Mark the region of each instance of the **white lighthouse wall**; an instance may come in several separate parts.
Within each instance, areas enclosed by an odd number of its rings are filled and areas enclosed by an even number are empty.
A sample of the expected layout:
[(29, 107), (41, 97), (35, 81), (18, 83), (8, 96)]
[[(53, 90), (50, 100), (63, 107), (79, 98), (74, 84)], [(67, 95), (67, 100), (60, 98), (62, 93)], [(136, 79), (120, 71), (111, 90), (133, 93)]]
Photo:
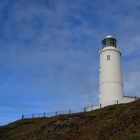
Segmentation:
[[(107, 107), (105, 106), (116, 104), (127, 103), (132, 102), (140, 98), (136, 97), (128, 96), (124, 96), (123, 89), (123, 84), (121, 68), (121, 55), (120, 51), (116, 47), (116, 39), (109, 35), (102, 41), (102, 43), (104, 48), (100, 48), (102, 49), (99, 51), (100, 58), (99, 77), (99, 105), (95, 106), (87, 107), (87, 111), (89, 111), (102, 108), (103, 107)], [(112, 38), (112, 40), (104, 40), (108, 38)], [(107, 44), (110, 44), (114, 46), (107, 46)]]
[(119, 103), (127, 103), (135, 101), (137, 98), (135, 97), (124, 96), (122, 99), (122, 100), (119, 101)]
[[(120, 58), (121, 54), (117, 48), (109, 46), (108, 46), (104, 48), (100, 51), (100, 84), (100, 89), (99, 87), (100, 93), (99, 97), (100, 101), (100, 104), (113, 104), (113, 102), (117, 103), (115, 102), (123, 97), (123, 84), (121, 72), (121, 63)], [(109, 57), (111, 58), (106, 58)]]

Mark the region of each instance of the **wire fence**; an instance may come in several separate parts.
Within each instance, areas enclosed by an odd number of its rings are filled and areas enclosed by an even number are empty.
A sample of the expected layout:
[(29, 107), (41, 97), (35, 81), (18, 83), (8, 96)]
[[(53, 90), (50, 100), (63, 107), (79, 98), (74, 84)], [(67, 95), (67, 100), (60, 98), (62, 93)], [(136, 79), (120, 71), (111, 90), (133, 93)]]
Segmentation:
[(36, 113), (30, 114), (22, 114), (22, 118), (21, 116), (22, 119), (29, 118), (34, 118), (47, 117), (51, 117), (61, 115), (65, 115), (79, 113), (86, 112), (88, 107), (86, 105), (85, 107), (76, 109), (72, 109), (62, 110), (51, 112)]
[[(115, 101), (107, 103), (108, 104), (102, 104), (94, 105), (86, 106), (82, 108), (72, 109), (62, 110), (51, 112), (36, 113), (30, 114), (22, 114), (21, 119), (32, 118), (36, 118), (51, 117), (61, 115), (75, 114), (78, 113), (86, 112), (98, 109), (100, 109), (106, 106), (111, 105), (125, 103), (125, 100), (121, 101), (119, 100), (115, 100)], [(140, 99), (140, 97), (135, 97), (137, 96), (131, 97), (133, 96), (129, 97), (130, 96), (124, 96), (125, 98), (131, 98), (132, 99), (133, 97), (133, 101)], [(128, 100), (126, 99), (126, 104)], [(131, 101), (132, 103), (132, 100)]]

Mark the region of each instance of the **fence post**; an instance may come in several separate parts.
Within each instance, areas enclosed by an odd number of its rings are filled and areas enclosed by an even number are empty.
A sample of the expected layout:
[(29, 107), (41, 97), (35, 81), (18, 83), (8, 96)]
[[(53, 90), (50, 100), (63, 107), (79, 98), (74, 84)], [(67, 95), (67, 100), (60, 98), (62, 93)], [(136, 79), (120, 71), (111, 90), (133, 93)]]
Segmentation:
[(58, 114), (56, 110), (55, 116), (59, 115)]
[(135, 95), (135, 101), (137, 99)]
[(101, 103), (100, 105), (100, 110), (101, 108)]
[(45, 117), (45, 111), (43, 114), (43, 117)]
[(20, 119), (24, 119), (24, 115), (22, 113), (22, 118)]
[(118, 105), (118, 101), (117, 99), (117, 103)]
[(70, 108), (69, 110), (69, 114), (71, 114)]
[(91, 112), (92, 110), (92, 104), (91, 106)]
[(33, 119), (35, 117), (33, 113), (32, 116)]
[(84, 112), (86, 112), (86, 107), (85, 105)]

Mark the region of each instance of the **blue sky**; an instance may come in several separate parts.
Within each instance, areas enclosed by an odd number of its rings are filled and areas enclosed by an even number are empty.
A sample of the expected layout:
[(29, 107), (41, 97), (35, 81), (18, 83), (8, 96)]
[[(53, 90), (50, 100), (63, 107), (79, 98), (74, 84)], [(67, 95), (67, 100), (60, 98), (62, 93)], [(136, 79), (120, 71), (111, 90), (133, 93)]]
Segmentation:
[(122, 53), (122, 61), (123, 77), (125, 88), (125, 95), (140, 96), (140, 32), (140, 0), (67, 0), (1, 0), (0, 3), (0, 125), (6, 124), (20, 118), (21, 114), (28, 114), (45, 112), (51, 112), (59, 110), (80, 108), (86, 105), (98, 103), (98, 69), (99, 61), (98, 50), (101, 46), (101, 41), (108, 33), (116, 37), (118, 41), (118, 46)]

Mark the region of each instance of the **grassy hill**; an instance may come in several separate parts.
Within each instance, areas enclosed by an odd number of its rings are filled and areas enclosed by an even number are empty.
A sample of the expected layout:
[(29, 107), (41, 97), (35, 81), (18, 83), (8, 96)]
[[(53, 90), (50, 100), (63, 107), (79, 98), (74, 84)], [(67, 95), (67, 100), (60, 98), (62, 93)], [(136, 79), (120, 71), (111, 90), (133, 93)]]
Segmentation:
[(131, 103), (116, 105), (109, 106), (105, 108), (89, 112), (75, 114), (69, 115), (60, 115), (55, 117), (47, 118), (42, 118), (26, 119), (20, 120), (2, 127), (0, 127), (0, 140), (140, 140), (140, 100)]

